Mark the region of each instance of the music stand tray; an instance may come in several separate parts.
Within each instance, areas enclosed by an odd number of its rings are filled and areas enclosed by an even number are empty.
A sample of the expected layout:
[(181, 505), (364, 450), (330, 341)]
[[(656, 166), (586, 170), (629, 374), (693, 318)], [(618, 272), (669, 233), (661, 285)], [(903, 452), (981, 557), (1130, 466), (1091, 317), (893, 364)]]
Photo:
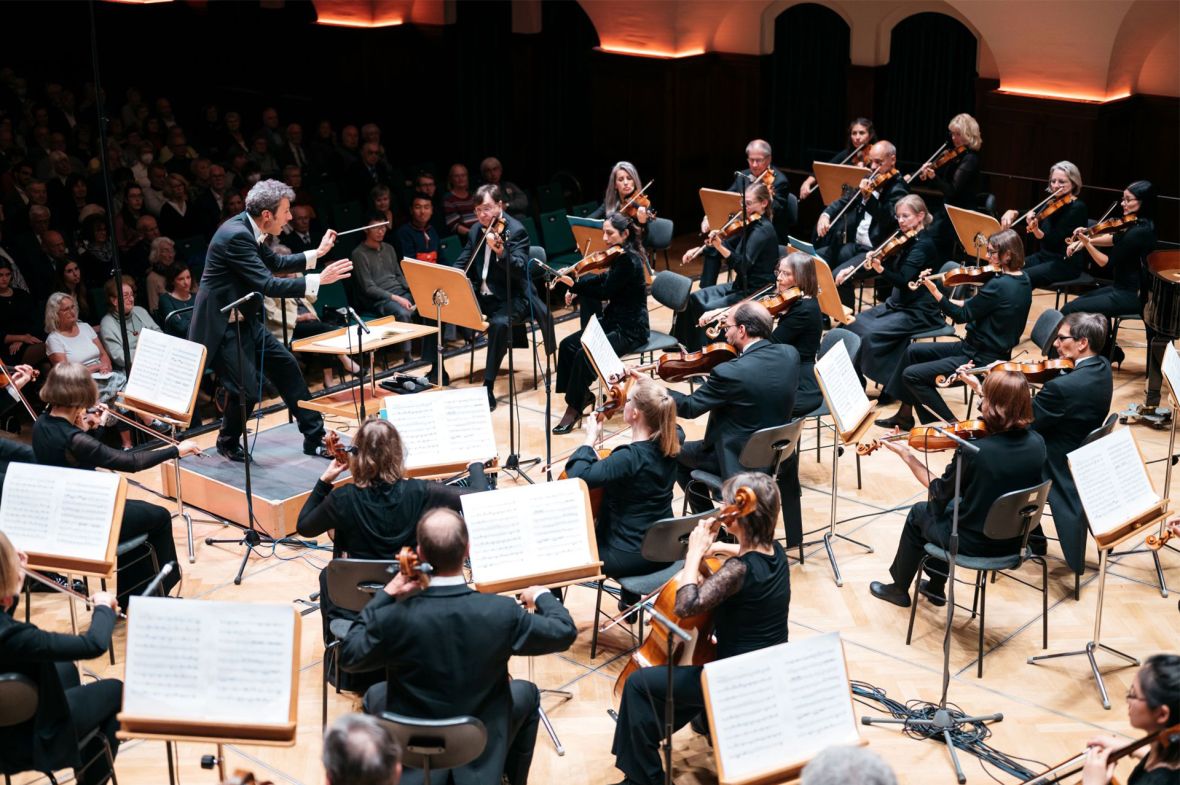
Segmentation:
[(567, 216), (572, 232), (576, 242), (577, 252), (583, 257), (600, 250), (604, 250), (607, 246), (602, 235), (603, 219), (582, 218), (575, 216)]
[(869, 170), (864, 167), (813, 161), (813, 171), (825, 206), (840, 198), (847, 190), (856, 188), (864, 178), (868, 176)]
[(488, 330), (488, 324), (484, 319), (471, 282), (462, 269), (405, 258), (400, 263), (419, 313), (425, 319), (430, 319), (432, 312), (436, 327), (436, 339), (439, 360), (437, 366), (437, 384), (441, 387), (444, 362), (441, 343), (441, 331), (443, 323), (453, 324), (480, 332)]
[(704, 213), (708, 220), (711, 229), (720, 229), (733, 216), (742, 212), (742, 195), (736, 192), (727, 191), (705, 188), (700, 188), (699, 194)]
[(960, 208), (947, 204), (946, 209), (956, 233), (959, 242), (964, 249), (974, 249), (973, 255), (978, 262), (985, 254), (987, 239), (990, 235), (997, 233), (1002, 229), (1000, 223), (990, 215)]

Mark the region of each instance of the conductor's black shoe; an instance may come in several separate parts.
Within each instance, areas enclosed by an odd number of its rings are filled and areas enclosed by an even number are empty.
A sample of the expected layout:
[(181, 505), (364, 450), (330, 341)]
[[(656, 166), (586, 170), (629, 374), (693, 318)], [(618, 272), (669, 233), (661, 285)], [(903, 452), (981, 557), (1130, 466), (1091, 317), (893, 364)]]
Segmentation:
[(497, 400), (494, 393), (493, 388), (487, 388), (487, 393), (489, 406), (489, 410), (494, 412), (498, 404)]
[(306, 455), (328, 459), (332, 459), (333, 455), (324, 444), (320, 443), (314, 444), (305, 444), (303, 450)]
[(223, 444), (218, 442), (216, 446), (217, 453), (228, 460), (235, 462), (246, 462), (248, 458), (241, 446), (235, 442), (231, 444)]
[(911, 602), (907, 592), (904, 588), (892, 583), (886, 584), (876, 581), (870, 583), (870, 592), (876, 597), (901, 607), (909, 607)]
[(919, 584), (919, 592), (932, 604), (939, 607), (945, 606), (946, 602), (946, 598), (944, 593), (935, 591), (930, 588), (928, 579), (922, 579)]
[(896, 414), (891, 417), (875, 420), (874, 425), (884, 428), (892, 429), (896, 427), (904, 431), (911, 430), (914, 426), (914, 421), (912, 417), (904, 417)]

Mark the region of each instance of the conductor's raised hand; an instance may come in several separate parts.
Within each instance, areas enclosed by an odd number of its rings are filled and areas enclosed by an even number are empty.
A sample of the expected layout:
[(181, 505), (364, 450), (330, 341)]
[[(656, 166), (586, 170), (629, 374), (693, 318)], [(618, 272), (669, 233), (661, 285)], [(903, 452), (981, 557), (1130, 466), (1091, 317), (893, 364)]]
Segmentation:
[(335, 230), (328, 229), (325, 233), (317, 250), (317, 257), (322, 258), (330, 252), (334, 245), (337, 238), (337, 234)]
[(353, 267), (351, 260), (343, 259), (328, 264), (320, 273), (320, 283), (324, 285), (349, 278)]

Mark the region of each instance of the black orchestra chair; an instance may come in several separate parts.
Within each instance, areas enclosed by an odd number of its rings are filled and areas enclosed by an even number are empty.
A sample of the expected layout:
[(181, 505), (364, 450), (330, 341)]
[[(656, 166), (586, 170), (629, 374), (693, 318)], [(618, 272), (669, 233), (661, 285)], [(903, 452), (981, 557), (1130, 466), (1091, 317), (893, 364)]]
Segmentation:
[[(914, 334), (911, 339), (913, 341), (928, 340), (935, 341), (941, 337), (954, 337), (956, 334), (954, 325), (948, 320), (944, 318), (944, 323), (936, 327)], [(947, 262), (940, 268), (939, 273), (945, 273), (963, 266), (956, 262)], [(961, 289), (965, 287), (956, 287), (956, 289)]]
[(646, 224), (643, 245), (653, 254), (662, 252), (666, 271), (671, 269), (668, 252), (674, 235), (674, 222), (670, 219), (658, 217), (651, 220)]
[[(657, 273), (652, 282), (651, 289), (652, 296), (660, 303), (676, 310), (674, 306), (682, 303), (680, 310), (686, 305), (692, 281), (686, 277), (666, 270)], [(649, 361), (658, 352), (671, 352), (680, 350), (679, 342), (672, 335), (654, 330), (649, 330), (649, 337), (644, 344), (623, 357), (639, 356), (641, 364)]]
[(1054, 342), (1061, 323), (1064, 318), (1060, 311), (1053, 309), (1047, 309), (1038, 316), (1030, 333), (1030, 340), (1038, 349), (1044, 357), (1049, 357), (1054, 346)]
[(423, 785), (431, 785), (431, 771), (442, 771), (445, 781), (449, 782), (450, 778), (445, 770), (460, 767), (473, 761), (483, 753), (487, 742), (487, 730), (482, 721), (475, 717), (467, 716), (439, 719), (414, 718), (386, 711), (381, 714), (380, 720), (398, 744), (402, 752), (401, 762), (404, 767), (423, 770)]
[(981, 678), (983, 673), (987, 578), (989, 573), (1001, 572), (1007, 577), (1031, 588), (1038, 588), (1010, 573), (1030, 561), (1041, 565), (1042, 620), (1043, 648), (1048, 647), (1048, 572), (1046, 559), (1033, 553), (1028, 542), (1030, 533), (1040, 522), (1052, 481), (1047, 480), (1036, 486), (1007, 493), (996, 499), (990, 507), (984, 525), (984, 535), (993, 540), (1019, 540), (1019, 544), (1011, 554), (996, 556), (975, 556), (961, 552), (955, 557), (941, 546), (928, 542), (916, 574), (906, 644), (910, 645), (920, 592), (919, 588), (928, 560), (937, 559), (946, 562), (952, 569), (961, 568), (975, 571), (973, 604), (970, 608), (971, 618), (979, 617), (977, 677)]
[[(396, 561), (334, 558), (327, 565), (325, 588), (330, 603), (338, 609), (359, 614), (378, 591), (390, 581), (390, 568), (398, 566)], [(328, 678), (330, 670), (334, 673), (337, 694), (340, 692), (340, 670), (338, 650), (354, 620), (347, 618), (332, 619), (329, 624), (330, 641), (326, 644), (322, 661), (322, 727), (326, 727)]]

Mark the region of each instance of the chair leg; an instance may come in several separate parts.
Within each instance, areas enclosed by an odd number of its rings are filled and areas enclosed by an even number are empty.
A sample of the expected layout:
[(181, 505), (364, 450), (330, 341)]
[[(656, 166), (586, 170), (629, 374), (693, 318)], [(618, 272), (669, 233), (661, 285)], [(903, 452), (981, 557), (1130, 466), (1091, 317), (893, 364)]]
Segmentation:
[(986, 603), (986, 590), (987, 582), (986, 578), (980, 582), (980, 607), (979, 620), (978, 645), (977, 678), (982, 678), (983, 672), (984, 645), (985, 629)]
[(970, 618), (974, 619), (977, 615), (979, 604), (981, 577), (986, 577), (981, 573), (976, 572), (973, 601)]
[(860, 490), (864, 487), (862, 485), (861, 468), (861, 456), (859, 452), (855, 452), (855, 457), (857, 481), (857, 489)]
[(468, 384), (472, 383), (474, 379), (474, 357), (477, 340), (476, 335), (472, 335), (471, 340), (469, 358), (469, 367)]
[(329, 663), (328, 659), (331, 652), (330, 644), (324, 654), (322, 661), (322, 705), (321, 730), (326, 729), (327, 706), (328, 694), (328, 675)]
[(593, 616), (592, 636), (590, 658), (593, 660), (596, 656), (600, 614), (601, 614), (601, 602), (603, 591), (603, 582), (600, 580), (596, 582), (597, 586), (595, 614)]
[(1047, 650), (1048, 646), (1048, 577), (1047, 560), (1041, 559), (1042, 573), (1042, 608), (1043, 630), (1043, 649)]
[(822, 443), (821, 424), (821, 417), (815, 417), (816, 425), (816, 438), (817, 442), (816, 449), (816, 461), (817, 463), (821, 462)]
[(911, 610), (906, 639), (906, 645), (910, 645), (916, 614), (916, 610), (920, 594), (919, 589), (923, 569), (928, 558), (924, 556), (920, 562), (914, 580), (914, 596), (911, 605)]
[(1075, 602), (1080, 601), (1080, 581), (1081, 573), (1075, 572), (1074, 579), (1074, 598)]

